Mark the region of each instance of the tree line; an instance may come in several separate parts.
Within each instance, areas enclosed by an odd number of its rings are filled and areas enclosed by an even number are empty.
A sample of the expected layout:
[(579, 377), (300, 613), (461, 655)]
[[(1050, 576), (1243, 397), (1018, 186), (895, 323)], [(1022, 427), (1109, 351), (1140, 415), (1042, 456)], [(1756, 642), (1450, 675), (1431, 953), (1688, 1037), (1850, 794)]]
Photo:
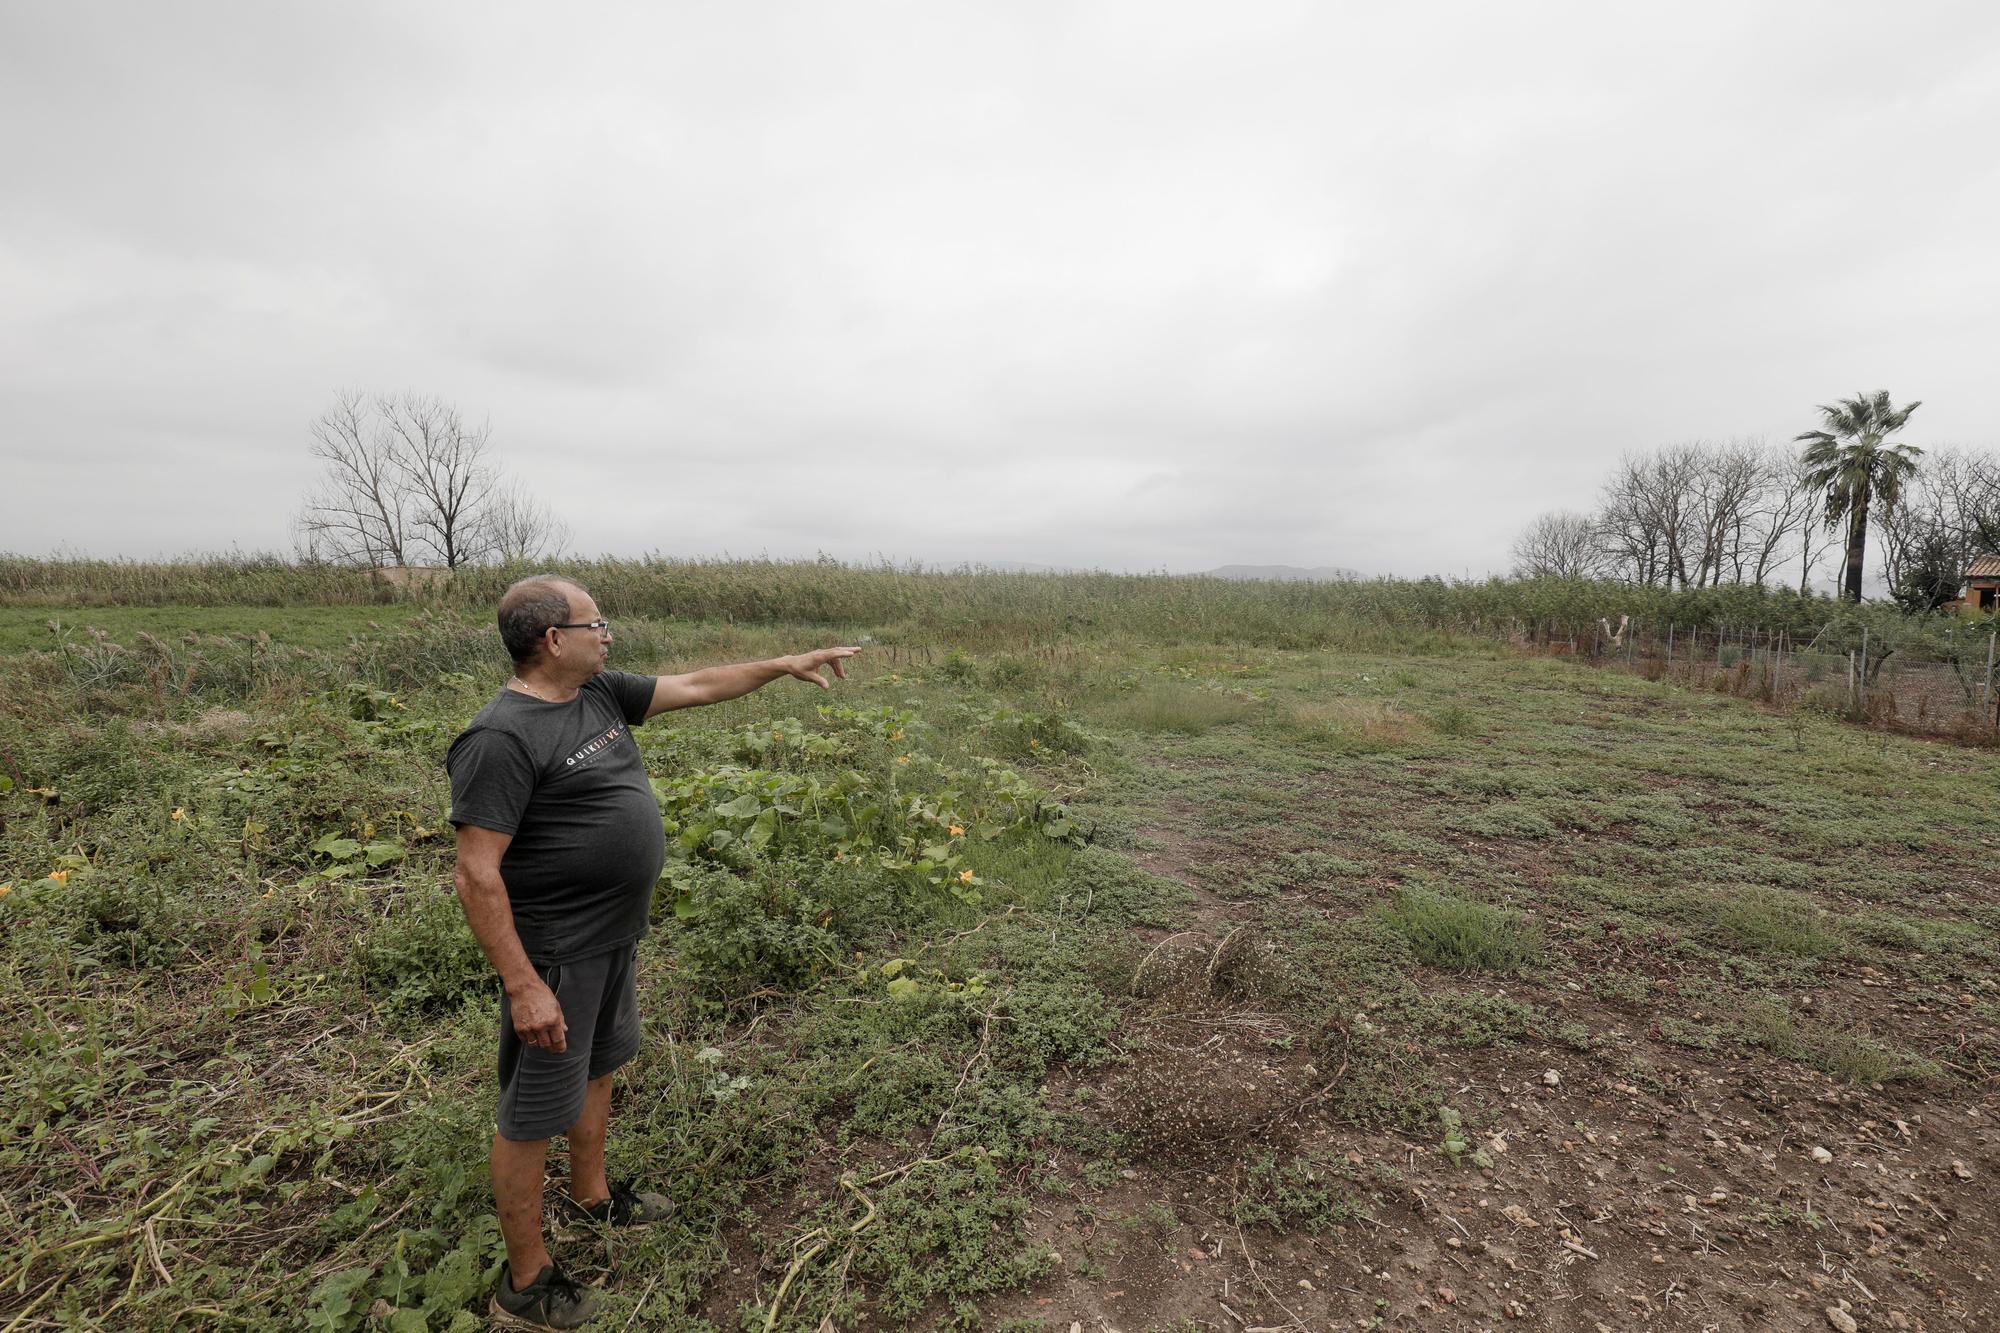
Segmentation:
[(1894, 405), (1885, 391), (1820, 406), (1821, 426), (1779, 446), (1760, 440), (1679, 443), (1625, 455), (1602, 484), (1594, 511), (1552, 511), (1536, 517), (1514, 542), (1514, 572), (1518, 577), (1607, 578), (1642, 587), (1681, 590), (1744, 585), (1793, 586), (1804, 596), (1830, 552), (1841, 551), (1841, 595), (1859, 602), (1871, 536), (1880, 554), (1890, 596), (1910, 610), (1932, 610), (1955, 597), (1973, 556), (2000, 552), (2000, 454), (1955, 448), (1928, 451), (1893, 439), (1921, 404)]

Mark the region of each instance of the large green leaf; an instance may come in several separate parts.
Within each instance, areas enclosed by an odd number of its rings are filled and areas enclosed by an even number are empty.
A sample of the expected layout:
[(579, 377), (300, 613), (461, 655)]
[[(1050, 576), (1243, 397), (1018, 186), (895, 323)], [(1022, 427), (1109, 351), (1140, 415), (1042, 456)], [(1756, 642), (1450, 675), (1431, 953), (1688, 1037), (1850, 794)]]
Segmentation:
[(358, 840), (330, 833), (311, 843), (311, 850), (338, 860), (348, 860), (360, 854), (363, 846)]

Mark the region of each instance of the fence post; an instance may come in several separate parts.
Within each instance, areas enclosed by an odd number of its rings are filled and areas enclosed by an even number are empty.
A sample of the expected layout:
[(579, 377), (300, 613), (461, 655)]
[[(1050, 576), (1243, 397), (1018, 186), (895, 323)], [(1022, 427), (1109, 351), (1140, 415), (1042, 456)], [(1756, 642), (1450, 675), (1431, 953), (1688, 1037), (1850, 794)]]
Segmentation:
[(1848, 656), (1847, 700), (1850, 711), (1854, 710), (1856, 706), (1856, 689), (1855, 650), (1850, 649)]
[(1869, 665), (1869, 628), (1864, 626), (1860, 663), (1858, 692), (1859, 706), (1865, 710), (1866, 704), (1867, 680)]
[(1989, 635), (1989, 648), (1982, 702), (1982, 713), (1996, 716), (1996, 725), (2000, 725), (2000, 715), (1993, 715), (1992, 704), (1994, 685), (1996, 640), (2000, 640), (2000, 630)]
[(1670, 678), (1672, 668), (1675, 636), (1675, 622), (1670, 620), (1669, 637), (1667, 642), (1666, 663), (1666, 676)]

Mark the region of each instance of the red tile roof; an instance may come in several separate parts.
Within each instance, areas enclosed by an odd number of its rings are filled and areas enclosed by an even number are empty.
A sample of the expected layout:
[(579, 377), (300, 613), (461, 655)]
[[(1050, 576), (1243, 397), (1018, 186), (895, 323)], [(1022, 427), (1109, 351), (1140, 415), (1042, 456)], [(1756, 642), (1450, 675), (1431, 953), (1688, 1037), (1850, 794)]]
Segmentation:
[(1981, 555), (1973, 558), (1967, 570), (1966, 578), (1983, 578), (2000, 577), (2000, 555)]

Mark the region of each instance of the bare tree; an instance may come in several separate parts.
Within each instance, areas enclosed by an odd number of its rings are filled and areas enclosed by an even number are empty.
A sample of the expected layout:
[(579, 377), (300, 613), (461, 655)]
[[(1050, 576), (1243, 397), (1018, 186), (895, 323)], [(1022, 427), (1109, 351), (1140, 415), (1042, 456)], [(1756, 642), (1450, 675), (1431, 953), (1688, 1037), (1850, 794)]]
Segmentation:
[(1700, 543), (1695, 490), (1700, 467), (1700, 446), (1676, 444), (1644, 454), (1626, 454), (1604, 487), (1599, 524), (1605, 549), (1618, 576), (1643, 586), (1687, 587), (1690, 554)]
[(545, 560), (559, 554), (568, 543), (571, 535), (568, 525), (561, 521), (546, 502), (514, 484), (508, 484), (489, 494), (481, 533), (482, 545), (492, 558), (504, 562), (529, 562)]
[(1988, 552), (2000, 537), (2000, 457), (1946, 447), (1927, 454), (1923, 468), (1904, 486), (1900, 504), (1882, 513), (1879, 525), (1884, 574), (1891, 589), (1903, 584), (1917, 562), (1933, 569), (1950, 568), (1960, 575), (1973, 556)]
[(1746, 557), (1749, 563), (1749, 582), (1762, 585), (1775, 576), (1795, 541), (1806, 547), (1800, 592), (1805, 593), (1811, 565), (1824, 556), (1827, 544), (1821, 540), (1816, 551), (1813, 547), (1822, 530), (1816, 521), (1820, 500), (1808, 483), (1804, 467), (1790, 450), (1761, 444), (1764, 466), (1763, 482), (1752, 508), (1746, 544)]
[(448, 570), (486, 555), (481, 546), (482, 512), (497, 483), (494, 470), (485, 457), (491, 427), (468, 430), (456, 409), (438, 398), (407, 393), (397, 398), (377, 398), (376, 411), (407, 490), (414, 539)]
[(1770, 582), (1793, 551), (1801, 553), (1801, 591), (1830, 546), (1818, 530), (1824, 495), (1810, 485), (1796, 454), (1756, 438), (1719, 444), (1689, 442), (1624, 456), (1604, 485), (1595, 523), (1609, 574), (1641, 585), (1683, 589)]
[(1645, 587), (1658, 583), (1664, 562), (1664, 541), (1645, 493), (1642, 479), (1643, 463), (1635, 456), (1626, 456), (1603, 488), (1597, 530), (1609, 565), (1616, 577)]
[(450, 569), (494, 557), (528, 557), (567, 541), (567, 532), (545, 505), (505, 488), (488, 454), (490, 426), (468, 427), (455, 407), (441, 399), (412, 393), (370, 398), (347, 390), (312, 424), (311, 454), (326, 465), (319, 485), (308, 495), (297, 521), (304, 552), (319, 558), (369, 566), (431, 564)]
[(1695, 587), (1720, 586), (1723, 582), (1742, 583), (1744, 576), (1744, 565), (1752, 544), (1752, 531), (1757, 499), (1765, 488), (1769, 465), (1758, 443), (1734, 441), (1724, 446), (1695, 445), (1686, 447), (1684, 475), (1688, 490), (1687, 515)]
[(1604, 571), (1605, 559), (1596, 523), (1590, 516), (1569, 511), (1555, 511), (1539, 515), (1514, 542), (1515, 577), (1541, 577), (1584, 578), (1600, 576)]
[(309, 493), (296, 522), (302, 545), (312, 556), (337, 562), (373, 566), (406, 564), (410, 521), (402, 474), (393, 443), (372, 421), (372, 408), (358, 392), (341, 391), (332, 406), (311, 424), (309, 452), (326, 466), (320, 484)]

